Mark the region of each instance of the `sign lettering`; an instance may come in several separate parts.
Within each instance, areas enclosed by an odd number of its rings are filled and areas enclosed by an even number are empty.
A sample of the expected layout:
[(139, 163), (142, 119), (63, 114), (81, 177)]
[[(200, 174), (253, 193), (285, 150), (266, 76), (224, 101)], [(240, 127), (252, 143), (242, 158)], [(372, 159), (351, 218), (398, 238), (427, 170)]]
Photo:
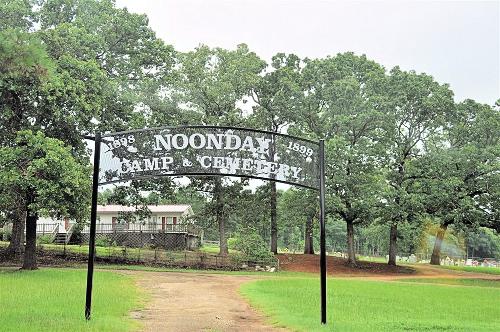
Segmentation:
[(317, 189), (319, 176), (318, 163), (318, 144), (308, 140), (262, 131), (234, 128), (208, 127), (180, 127), (178, 128), (157, 128), (105, 135), (102, 136), (100, 184), (166, 175), (221, 175), (250, 177), (278, 181)]

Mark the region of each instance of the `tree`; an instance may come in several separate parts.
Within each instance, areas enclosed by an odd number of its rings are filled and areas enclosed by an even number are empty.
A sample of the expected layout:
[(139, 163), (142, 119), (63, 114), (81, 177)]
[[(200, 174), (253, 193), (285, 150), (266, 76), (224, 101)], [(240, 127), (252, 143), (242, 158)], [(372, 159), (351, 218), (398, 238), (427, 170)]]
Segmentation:
[[(140, 99), (147, 106), (148, 99), (143, 96), (159, 91), (164, 77), (168, 76), (173, 65), (173, 49), (159, 40), (148, 26), (148, 21), (145, 16), (130, 13), (125, 9), (116, 8), (113, 0), (45, 0), (41, 1), (0, 1), (0, 24), (2, 31), (0, 42), (1, 71), (0, 84), (0, 146), (7, 146), (15, 141), (17, 131), (22, 130), (42, 131), (48, 136), (56, 138), (71, 146), (73, 155), (84, 164), (88, 163), (86, 146), (81, 138), (82, 134), (91, 134), (98, 130), (119, 130), (144, 127), (145, 114), (136, 110)], [(23, 222), (18, 218), (13, 218), (15, 241), (23, 235)], [(21, 211), (10, 211), (10, 216), (22, 216)]]
[(421, 160), (420, 171), (425, 174), (421, 182), (425, 202), (426, 212), (436, 220), (440, 225), (436, 238), (430, 264), (439, 265), (441, 246), (446, 231), (450, 225), (467, 230), (473, 230), (481, 226), (494, 228), (496, 222), (497, 226), (500, 214), (500, 113), (489, 106), (476, 103), (471, 100), (467, 100), (458, 105), (452, 121), (443, 134), (443, 141), (429, 142), (429, 154)]
[(387, 171), (386, 181), (390, 185), (384, 196), (384, 213), (390, 224), (389, 265), (396, 265), (396, 259), (398, 228), (398, 224), (409, 219), (417, 220), (416, 215), (422, 212), (422, 205), (419, 194), (414, 190), (415, 179), (420, 176), (416, 170), (415, 161), (426, 153), (426, 145), (443, 127), (451, 115), (454, 108), (452, 93), (446, 84), (439, 84), (429, 75), (403, 71), (396, 67), (391, 70), (387, 87), (388, 102), (384, 104), (387, 112), (384, 121), (387, 146), (387, 156), (385, 164)]
[(113, 0), (96, 1), (92, 0), (47, 0), (42, 2), (39, 12), (40, 30), (36, 32), (41, 36), (51, 57), (56, 60), (60, 69), (72, 84), (66, 93), (57, 100), (58, 104), (64, 105), (65, 98), (82, 103), (72, 112), (65, 111), (69, 128), (73, 128), (73, 124), (82, 122), (88, 125), (82, 128), (92, 134), (97, 128), (101, 130), (122, 130), (145, 127), (145, 112), (137, 112), (137, 107), (148, 108), (148, 96), (159, 92), (164, 77), (170, 75), (175, 61), (173, 48), (157, 38), (155, 34), (148, 25), (147, 16), (130, 13), (125, 8), (116, 8)]
[(485, 227), (481, 227), (474, 231), (470, 231), (466, 234), (468, 257), (475, 258), (473, 257), (493, 258), (498, 260), (500, 257), (500, 236), (498, 232), (494, 230)]
[(33, 7), (37, 1), (35, 0), (0, 0), (0, 31), (6, 30), (11, 28), (18, 29), (23, 31), (27, 31), (33, 27), (33, 23), (36, 19), (36, 15), (33, 11)]
[(348, 264), (356, 265), (354, 241), (354, 225), (374, 220), (375, 208), (379, 203), (381, 190), (383, 186), (380, 168), (380, 157), (384, 152), (383, 138), (379, 129), (383, 120), (382, 102), (386, 85), (384, 69), (379, 65), (363, 56), (357, 56), (352, 53), (343, 53), (331, 58), (308, 61), (304, 69), (306, 98), (305, 117), (307, 123), (304, 127), (309, 127), (317, 137), (323, 137), (326, 141), (326, 162), (327, 188), (329, 199), (328, 211), (335, 214), (346, 223), (347, 235)]
[[(244, 188), (241, 192), (234, 196), (232, 201), (235, 203), (235, 210), (233, 211), (231, 216), (235, 223), (235, 228), (237, 232), (244, 230), (252, 230), (252, 232), (256, 232), (262, 239), (269, 239), (270, 235), (270, 227), (269, 223), (270, 215), (270, 209), (265, 208), (270, 205), (270, 187), (267, 183), (258, 187), (254, 191)], [(249, 214), (248, 207), (250, 206), (258, 206), (263, 208), (255, 209)], [(277, 194), (279, 198), (279, 191)]]
[[(282, 132), (290, 123), (294, 121), (294, 117), (297, 113), (298, 101), (301, 96), (300, 79), (300, 59), (294, 54), (287, 55), (280, 53), (272, 57), (271, 71), (265, 74), (255, 87), (254, 92), (255, 97), (254, 100), (257, 104), (254, 108), (253, 119), (256, 123), (258, 127), (276, 133)], [(269, 183), (270, 189), (270, 210), (271, 240), (270, 249), (272, 253), (277, 254), (278, 242), (277, 203), (277, 197), (276, 182), (272, 181)], [(275, 143), (273, 139), (270, 146), (270, 154), (273, 162), (275, 157)]]
[(292, 188), (284, 192), (280, 200), (280, 219), (282, 219), (287, 228), (298, 227), (302, 230), (304, 247), (304, 254), (314, 254), (314, 233), (313, 235), (314, 225), (313, 220), (318, 218), (318, 207), (317, 192), (307, 189), (298, 189)]
[(35, 134), (30, 131), (20, 131), (17, 136), (15, 147), (0, 147), (0, 188), (11, 188), (10, 193), (21, 199), (24, 204), (23, 208), (26, 214), (26, 245), (24, 257), (23, 269), (36, 269), (36, 224), (39, 216), (50, 216), (54, 218), (68, 217), (82, 220), (86, 214), (89, 205), (90, 181), (90, 168), (83, 166), (72, 156), (70, 148), (65, 146), (60, 140), (48, 138), (41, 132)]
[[(185, 104), (184, 111), (190, 113), (192, 122), (208, 125), (225, 125), (236, 126), (241, 125), (245, 122), (244, 110), (238, 105), (248, 99), (252, 88), (259, 79), (259, 75), (265, 66), (265, 62), (260, 59), (244, 45), (238, 45), (237, 49), (233, 51), (226, 50), (219, 48), (212, 49), (206, 46), (200, 46), (194, 51), (181, 55), (181, 65), (177, 74), (179, 78), (178, 89), (172, 93), (176, 94), (175, 99)], [(234, 190), (226, 190), (223, 182), (220, 176), (193, 180), (193, 184), (199, 189), (210, 194), (212, 201), (211, 207), (218, 225), (220, 242), (220, 255), (227, 255), (227, 237), (225, 233), (227, 216), (224, 211), (227, 204), (226, 193), (230, 193)]]
[[(39, 40), (28, 34), (11, 29), (0, 31), (0, 77), (0, 136), (0, 147), (14, 146), (16, 133), (24, 127), (27, 116), (27, 108), (31, 108), (36, 103), (38, 95), (46, 89), (53, 77), (53, 65)], [(3, 207), (13, 224), (12, 237), (6, 255), (19, 255), (22, 251), (25, 215), (23, 198), (14, 197), (9, 187), (1, 187), (0, 192), (0, 199), (4, 202)]]

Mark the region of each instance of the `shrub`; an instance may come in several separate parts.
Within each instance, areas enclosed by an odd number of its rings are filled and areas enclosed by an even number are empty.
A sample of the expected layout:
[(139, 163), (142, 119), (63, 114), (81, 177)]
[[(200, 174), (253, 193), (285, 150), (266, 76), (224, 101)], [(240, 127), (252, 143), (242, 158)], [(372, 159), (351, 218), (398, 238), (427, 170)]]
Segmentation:
[(252, 230), (247, 230), (246, 232), (238, 234), (234, 238), (234, 249), (238, 250), (243, 254), (242, 258), (246, 260), (255, 262), (264, 263), (274, 262), (275, 258), (264, 241), (259, 234)]
[(234, 237), (230, 237), (232, 238), (228, 238), (227, 242), (228, 246), (229, 249), (238, 250), (237, 247), (236, 249), (238, 239)]
[(84, 229), (84, 224), (80, 223), (78, 223), (73, 226), (73, 231), (70, 239), (70, 243), (73, 244), (81, 244), (83, 240), (82, 233), (83, 227)]
[(10, 241), (12, 233), (10, 229), (0, 229), (0, 240), (6, 241)]
[(49, 244), (53, 242), (53, 237), (50, 235), (42, 235), (37, 238), (37, 242), (40, 244)]
[(97, 238), (95, 241), (95, 246), (102, 247), (107, 247), (111, 245), (111, 243), (110, 239), (106, 238)]

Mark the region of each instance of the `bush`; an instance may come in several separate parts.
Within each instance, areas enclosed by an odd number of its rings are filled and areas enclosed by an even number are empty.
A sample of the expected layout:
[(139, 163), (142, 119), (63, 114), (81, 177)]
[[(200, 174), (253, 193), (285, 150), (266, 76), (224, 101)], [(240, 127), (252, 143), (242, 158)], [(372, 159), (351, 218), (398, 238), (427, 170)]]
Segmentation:
[(83, 242), (82, 231), (84, 227), (84, 224), (80, 223), (78, 223), (73, 226), (73, 231), (70, 240), (70, 244), (80, 244)]
[(228, 249), (237, 250), (239, 249), (236, 248), (237, 244), (238, 238), (232, 237), (230, 239), (229, 237), (227, 241), (228, 247)]
[(11, 240), (11, 236), (12, 234), (11, 230), (7, 229), (0, 229), (0, 240), (6, 241), (10, 241)]
[(110, 240), (111, 239), (105, 238), (97, 238), (95, 241), (95, 246), (100, 247), (107, 247), (111, 245), (112, 244)]
[(53, 238), (52, 235), (42, 235), (37, 238), (37, 242), (40, 244), (51, 244), (53, 242)]
[(232, 238), (231, 245), (235, 247), (231, 249), (239, 250), (243, 255), (243, 259), (253, 262), (266, 263), (274, 262), (275, 260), (274, 256), (269, 250), (268, 246), (264, 241), (259, 234), (252, 230), (239, 234)]

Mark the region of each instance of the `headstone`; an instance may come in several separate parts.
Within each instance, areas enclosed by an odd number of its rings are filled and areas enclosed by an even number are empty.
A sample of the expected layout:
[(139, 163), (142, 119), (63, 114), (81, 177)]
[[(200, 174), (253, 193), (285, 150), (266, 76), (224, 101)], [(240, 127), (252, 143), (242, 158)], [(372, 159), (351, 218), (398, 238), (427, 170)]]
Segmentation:
[(444, 261), (445, 264), (444, 265), (448, 266), (452, 265), (451, 262), (452, 264), (452, 260), (447, 256)]

